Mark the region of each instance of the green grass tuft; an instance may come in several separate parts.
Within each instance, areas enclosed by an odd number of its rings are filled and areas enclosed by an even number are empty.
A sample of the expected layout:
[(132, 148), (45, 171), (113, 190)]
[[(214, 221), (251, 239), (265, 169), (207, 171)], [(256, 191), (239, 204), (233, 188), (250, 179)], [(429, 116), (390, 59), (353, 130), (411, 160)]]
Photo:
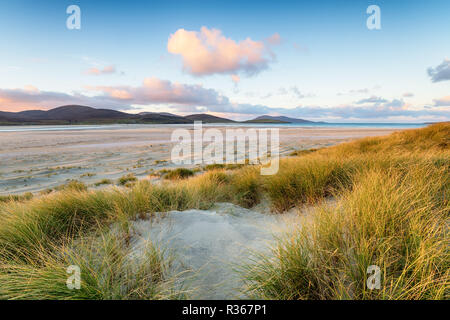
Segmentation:
[(112, 184), (113, 184), (113, 181), (109, 179), (105, 179), (107, 178), (103, 179), (95, 183), (94, 185), (97, 186)]
[(125, 186), (130, 183), (136, 182), (137, 180), (136, 176), (132, 173), (130, 173), (128, 174), (123, 176), (118, 179), (118, 184), (124, 186)]
[(194, 171), (189, 169), (183, 168), (176, 168), (178, 169), (171, 170), (166, 173), (163, 177), (168, 180), (176, 180), (185, 179), (194, 175)]

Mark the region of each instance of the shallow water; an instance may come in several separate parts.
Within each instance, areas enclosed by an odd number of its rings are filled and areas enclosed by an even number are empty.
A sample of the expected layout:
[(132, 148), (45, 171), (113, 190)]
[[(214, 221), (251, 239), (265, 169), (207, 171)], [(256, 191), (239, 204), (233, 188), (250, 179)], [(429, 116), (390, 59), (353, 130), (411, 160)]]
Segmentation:
[[(397, 129), (420, 128), (427, 125), (423, 123), (282, 123), (278, 124), (262, 123), (238, 123), (204, 123), (202, 127), (226, 127), (273, 128), (342, 128), (393, 128)], [(16, 132), (39, 131), (73, 131), (96, 130), (110, 130), (129, 129), (152, 128), (179, 128), (181, 127), (192, 128), (193, 124), (108, 124), (104, 125), (32, 125), (10, 126), (0, 126), (0, 132)]]
[(134, 256), (142, 255), (148, 241), (152, 241), (153, 245), (168, 250), (169, 254), (174, 256), (175, 261), (172, 273), (176, 274), (188, 270), (182, 277), (184, 289), (193, 289), (190, 298), (195, 299), (223, 299), (246, 298), (242, 291), (243, 286), (242, 275), (237, 269), (250, 262), (255, 253), (270, 253), (270, 248), (276, 243), (276, 239), (286, 231), (296, 226), (301, 221), (296, 213), (281, 215), (264, 214), (227, 203), (220, 203), (210, 210), (203, 210), (171, 211), (163, 218), (158, 220), (137, 220), (131, 224), (136, 234), (131, 241)]

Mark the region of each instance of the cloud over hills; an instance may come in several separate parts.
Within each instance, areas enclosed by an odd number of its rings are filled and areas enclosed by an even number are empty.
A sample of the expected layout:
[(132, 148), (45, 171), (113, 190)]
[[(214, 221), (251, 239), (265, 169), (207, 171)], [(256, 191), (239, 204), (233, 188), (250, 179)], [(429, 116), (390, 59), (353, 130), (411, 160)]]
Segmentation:
[(151, 77), (145, 79), (140, 86), (87, 86), (84, 94), (76, 92), (71, 94), (51, 91), (42, 91), (32, 86), (20, 89), (0, 89), (0, 109), (6, 111), (17, 111), (29, 109), (48, 109), (62, 105), (73, 104), (87, 105), (98, 108), (105, 108), (119, 110), (139, 109), (143, 106), (153, 106), (160, 105), (174, 112), (189, 113), (204, 112), (217, 113), (243, 119), (265, 114), (280, 115), (321, 120), (333, 119), (339, 121), (352, 120), (364, 120), (387, 121), (391, 119), (426, 119), (426, 121), (437, 120), (441, 121), (450, 119), (450, 96), (434, 100), (434, 106), (414, 107), (400, 99), (387, 99), (375, 96), (358, 100), (353, 103), (334, 106), (300, 106), (292, 108), (274, 107), (258, 104), (235, 102), (215, 89), (207, 88), (197, 84), (184, 84)]

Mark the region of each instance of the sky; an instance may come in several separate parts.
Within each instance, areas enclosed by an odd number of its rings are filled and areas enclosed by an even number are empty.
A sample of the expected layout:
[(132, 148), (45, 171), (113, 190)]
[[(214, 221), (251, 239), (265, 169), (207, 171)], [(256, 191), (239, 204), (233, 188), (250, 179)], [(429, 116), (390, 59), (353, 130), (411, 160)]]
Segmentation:
[[(45, 110), (68, 104), (78, 104), (136, 113), (146, 111), (182, 114), (207, 113), (239, 120), (244, 120), (267, 114), (334, 122), (421, 122), (450, 120), (450, 0), (333, 1), (238, 1), (190, 0), (138, 1), (15, 0), (0, 2), (0, 110), (14, 112), (32, 109)], [(74, 11), (66, 11), (73, 4), (81, 10), (78, 20)], [(380, 15), (367, 10), (372, 4), (378, 6)], [(368, 28), (368, 18), (370, 26), (379, 21), (379, 28)], [(72, 27), (79, 21), (79, 29)]]

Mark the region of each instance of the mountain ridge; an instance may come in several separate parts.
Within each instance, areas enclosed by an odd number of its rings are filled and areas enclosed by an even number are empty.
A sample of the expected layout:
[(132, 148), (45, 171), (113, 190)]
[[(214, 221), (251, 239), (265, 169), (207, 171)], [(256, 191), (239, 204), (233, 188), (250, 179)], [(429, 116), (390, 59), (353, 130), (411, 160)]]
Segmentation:
[[(285, 116), (279, 116), (261, 115), (263, 116), (259, 116), (252, 120), (246, 121), (249, 122), (263, 122), (272, 121), (284, 123), (318, 123), (313, 121), (297, 118), (293, 118)], [(319, 122), (319, 123), (323, 123), (324, 122)]]
[(201, 121), (205, 123), (316, 123), (312, 121), (281, 116), (275, 116), (263, 115), (251, 120), (243, 121), (237, 121), (208, 114), (195, 114), (183, 116), (165, 112), (142, 112), (137, 114), (133, 114), (109, 109), (99, 109), (87, 106), (77, 105), (67, 105), (47, 110), (29, 110), (17, 112), (10, 112), (0, 111), (0, 124), (5, 125), (42, 124), (93, 124), (132, 123), (165, 124), (188, 124), (197, 121)]

